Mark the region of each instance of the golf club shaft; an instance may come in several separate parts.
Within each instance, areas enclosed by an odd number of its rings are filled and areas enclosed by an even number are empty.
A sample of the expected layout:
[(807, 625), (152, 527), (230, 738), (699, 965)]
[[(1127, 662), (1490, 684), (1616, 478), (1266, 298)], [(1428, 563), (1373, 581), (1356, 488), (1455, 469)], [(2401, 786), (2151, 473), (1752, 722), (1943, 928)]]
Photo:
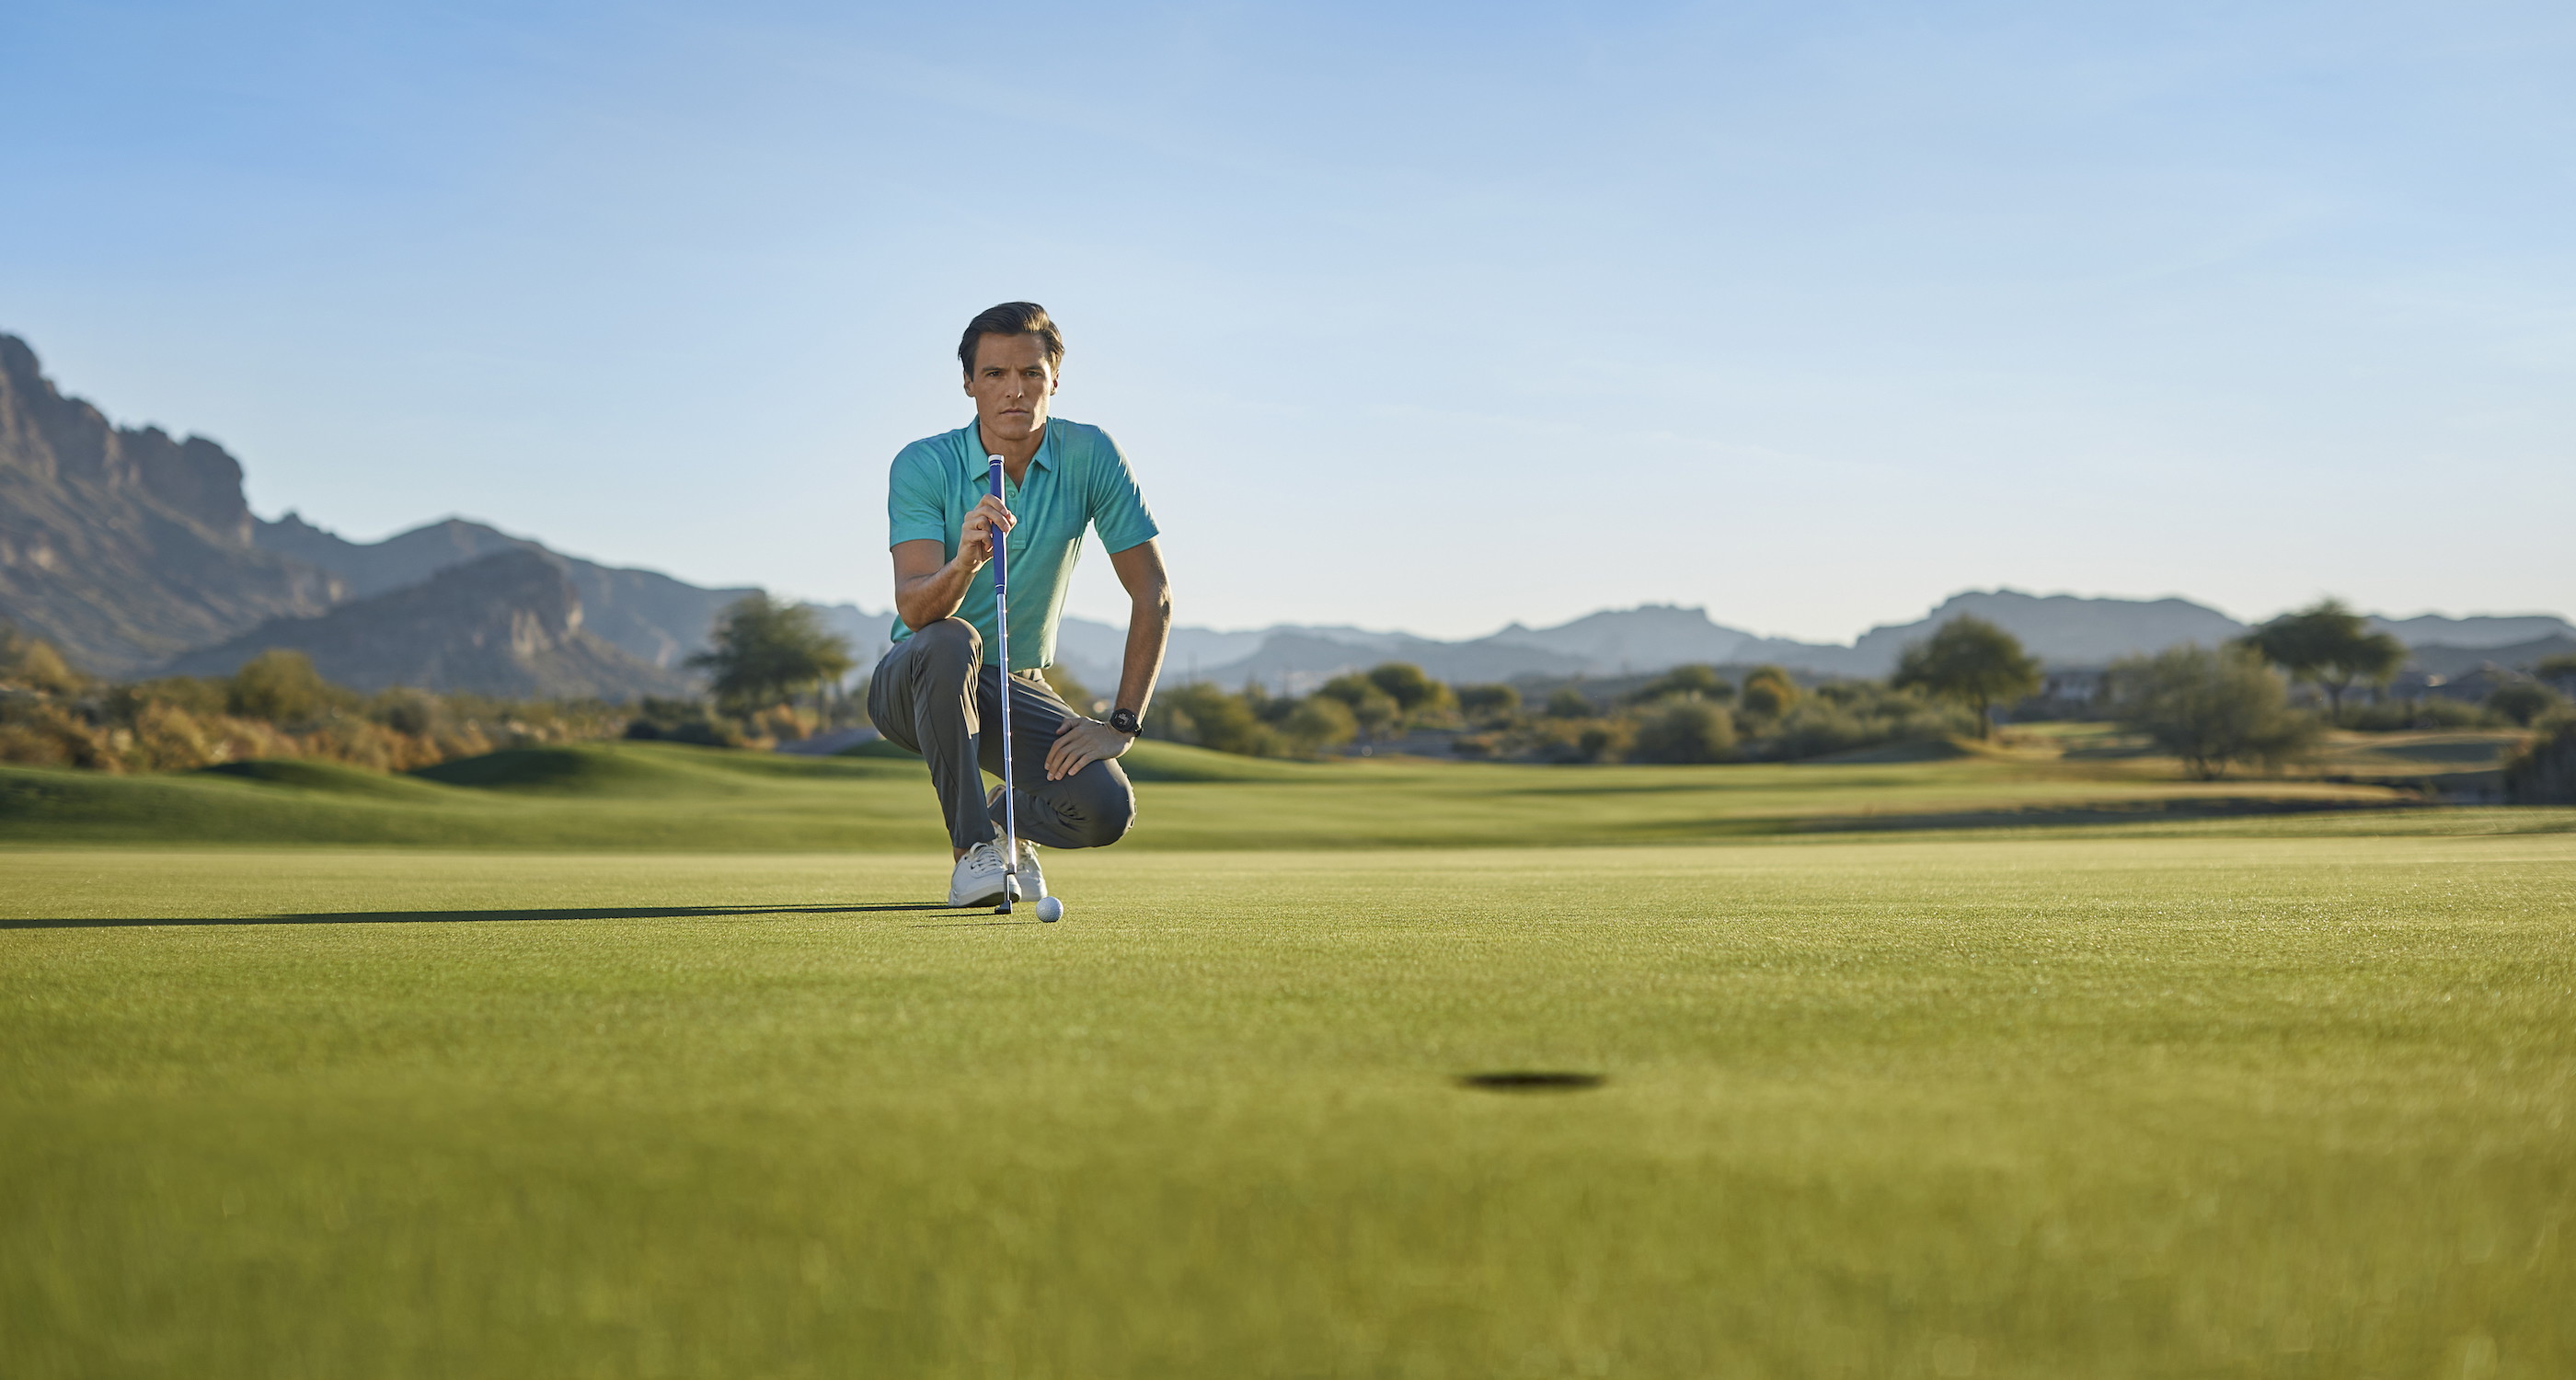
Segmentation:
[[(1011, 717), (1012, 669), (1009, 656), (1006, 563), (1006, 534), (995, 528), (991, 534), (991, 551), (994, 580), (996, 648), (1000, 667), (999, 707), (1002, 741), (1004, 824), (1005, 887), (1001, 909), (1008, 910), (1018, 889), (1017, 872), (1015, 785), (1012, 766), (1013, 740)], [(998, 455), (988, 455), (988, 492), (996, 499), (1004, 498), (1004, 458)]]

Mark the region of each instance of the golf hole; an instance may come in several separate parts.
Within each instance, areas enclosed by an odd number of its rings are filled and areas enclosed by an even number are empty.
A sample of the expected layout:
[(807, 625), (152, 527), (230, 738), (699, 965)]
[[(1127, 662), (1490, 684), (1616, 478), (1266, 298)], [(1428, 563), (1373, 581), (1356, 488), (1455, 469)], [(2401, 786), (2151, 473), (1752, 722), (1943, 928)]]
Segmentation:
[(1510, 1070), (1465, 1074), (1458, 1078), (1460, 1086), (1477, 1090), (1514, 1093), (1579, 1091), (1597, 1089), (1607, 1080), (1600, 1074), (1572, 1071)]

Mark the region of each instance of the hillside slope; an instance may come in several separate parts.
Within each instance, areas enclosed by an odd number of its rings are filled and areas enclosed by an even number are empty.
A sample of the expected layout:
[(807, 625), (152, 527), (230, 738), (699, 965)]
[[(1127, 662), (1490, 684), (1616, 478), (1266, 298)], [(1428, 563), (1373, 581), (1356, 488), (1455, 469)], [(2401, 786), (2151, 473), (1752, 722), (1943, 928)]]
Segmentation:
[(171, 674), (224, 675), (269, 647), (304, 652), (328, 680), (365, 690), (401, 685), (514, 697), (594, 697), (616, 700), (643, 694), (685, 694), (690, 684), (681, 674), (644, 663), (587, 630), (581, 602), (568, 575), (552, 556), (515, 548), (447, 569), (424, 582), (341, 606), (316, 617), (272, 621), (225, 643), (180, 657), (166, 668)]
[(718, 613), (727, 605), (756, 591), (752, 587), (703, 588), (652, 570), (612, 567), (556, 552), (532, 539), (513, 536), (481, 523), (451, 517), (372, 543), (356, 543), (312, 524), (291, 511), (278, 521), (257, 521), (252, 540), (262, 548), (319, 566), (342, 577), (352, 598), (365, 598), (420, 583), (445, 570), (506, 551), (532, 551), (553, 558), (571, 581), (584, 613), (584, 629), (647, 665), (676, 671), (687, 656), (705, 648)]

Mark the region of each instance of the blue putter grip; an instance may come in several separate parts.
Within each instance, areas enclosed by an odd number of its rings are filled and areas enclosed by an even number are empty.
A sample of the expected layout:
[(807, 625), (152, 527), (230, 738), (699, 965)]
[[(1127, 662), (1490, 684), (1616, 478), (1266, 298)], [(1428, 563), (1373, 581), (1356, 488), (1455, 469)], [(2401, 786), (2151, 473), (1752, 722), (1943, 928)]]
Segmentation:
[[(997, 455), (988, 455), (988, 494), (999, 500), (1004, 497), (1004, 457)], [(1005, 577), (1005, 535), (995, 530), (990, 543), (997, 591), (1003, 589)]]

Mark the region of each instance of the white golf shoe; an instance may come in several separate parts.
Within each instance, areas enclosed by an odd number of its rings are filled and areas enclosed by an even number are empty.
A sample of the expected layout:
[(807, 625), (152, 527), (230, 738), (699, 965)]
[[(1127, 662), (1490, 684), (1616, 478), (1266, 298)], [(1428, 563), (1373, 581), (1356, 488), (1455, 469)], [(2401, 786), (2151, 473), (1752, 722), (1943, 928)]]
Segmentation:
[(997, 905), (1003, 897), (1008, 881), (1001, 849), (993, 841), (974, 844), (955, 864), (948, 903), (953, 908)]
[[(1041, 899), (1048, 895), (1038, 859), (1036, 846), (1024, 837), (1018, 840), (1018, 870), (1020, 881), (1019, 898), (1031, 900)], [(988, 815), (998, 829), (1002, 822), (1002, 793), (1005, 787), (996, 784), (987, 795)]]
[(1037, 846), (1023, 838), (1018, 840), (1018, 874), (1021, 898), (1032, 900), (1042, 899), (1049, 895), (1039, 863)]

